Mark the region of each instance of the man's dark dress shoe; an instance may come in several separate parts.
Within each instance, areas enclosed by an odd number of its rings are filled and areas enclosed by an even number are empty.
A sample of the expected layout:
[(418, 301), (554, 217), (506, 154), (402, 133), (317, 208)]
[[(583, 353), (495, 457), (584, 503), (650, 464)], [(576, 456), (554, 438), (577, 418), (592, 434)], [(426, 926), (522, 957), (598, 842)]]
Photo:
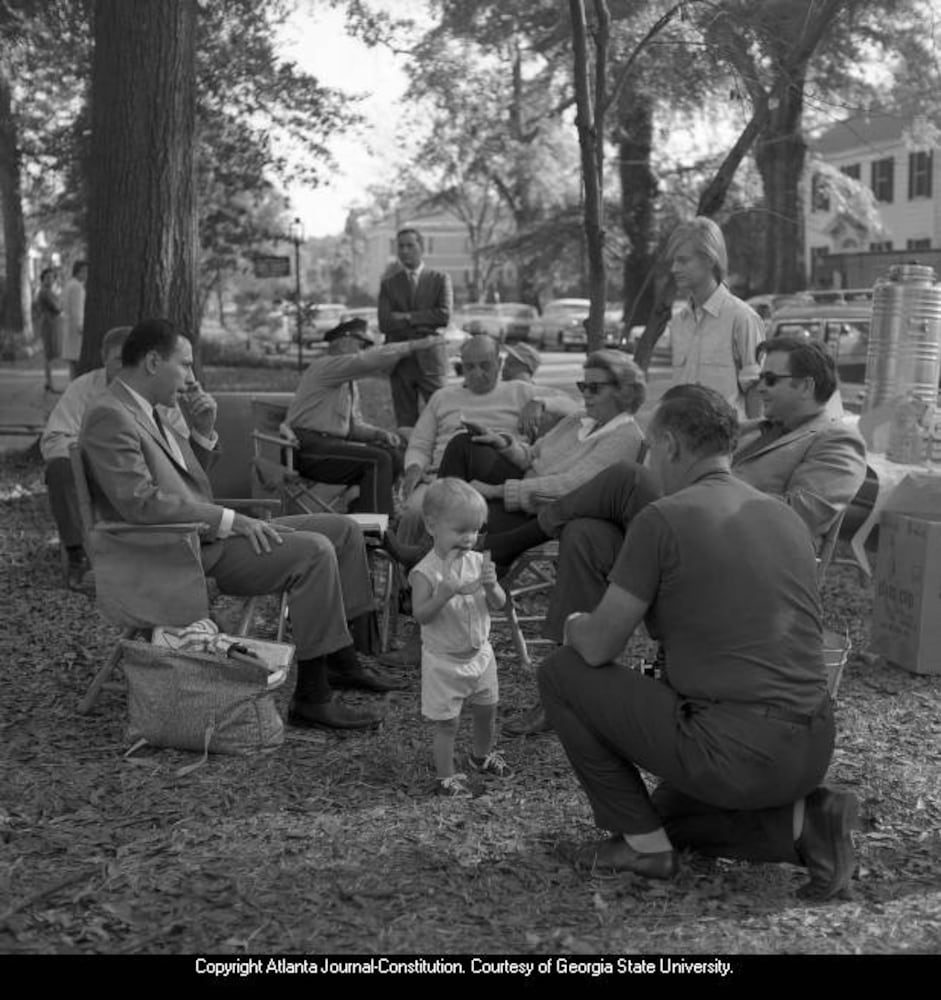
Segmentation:
[(390, 677), (369, 666), (359, 663), (354, 666), (339, 667), (332, 664), (328, 656), (327, 676), (331, 687), (337, 689), (346, 689), (355, 688), (380, 693), (402, 689), (408, 685), (404, 682)]
[(292, 726), (302, 728), (327, 729), (362, 729), (378, 726), (383, 719), (383, 715), (370, 709), (360, 709), (345, 705), (335, 699), (325, 702), (310, 702), (294, 698), (290, 702), (288, 713), (288, 723)]
[(824, 901), (838, 896), (846, 897), (855, 865), (855, 856), (850, 831), (858, 827), (858, 801), (853, 793), (834, 791), (821, 786), (806, 798), (803, 830), (796, 844), (798, 854), (807, 868), (811, 879), (797, 891), (797, 896), (802, 899)]
[(520, 736), (533, 735), (552, 731), (552, 727), (547, 718), (541, 703), (537, 703), (521, 715), (504, 723), (502, 728), (505, 735), (512, 736)]
[(66, 580), (68, 589), (80, 591), (87, 591), (93, 588), (93, 581), (90, 564), (87, 558), (83, 555), (77, 558), (69, 558), (66, 571)]
[(631, 872), (648, 878), (671, 879), (676, 875), (678, 868), (675, 851), (667, 851), (646, 853), (638, 852), (628, 845), (621, 836), (616, 835), (606, 840), (577, 845), (562, 849), (562, 854), (580, 870), (593, 871)]

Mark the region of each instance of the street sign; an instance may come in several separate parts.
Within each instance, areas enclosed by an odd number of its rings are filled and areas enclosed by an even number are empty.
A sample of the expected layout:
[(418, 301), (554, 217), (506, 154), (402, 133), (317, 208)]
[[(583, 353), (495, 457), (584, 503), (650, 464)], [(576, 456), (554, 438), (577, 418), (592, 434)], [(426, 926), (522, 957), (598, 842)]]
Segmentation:
[(254, 259), (254, 275), (258, 278), (264, 278), (285, 277), (290, 275), (290, 258), (286, 256), (259, 256)]

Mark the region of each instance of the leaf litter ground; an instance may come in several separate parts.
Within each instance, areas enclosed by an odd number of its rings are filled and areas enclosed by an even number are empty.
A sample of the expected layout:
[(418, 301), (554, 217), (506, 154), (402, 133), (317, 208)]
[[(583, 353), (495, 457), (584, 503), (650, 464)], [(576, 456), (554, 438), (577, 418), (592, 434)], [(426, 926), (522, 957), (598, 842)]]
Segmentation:
[[(126, 699), (120, 685), (106, 689), (94, 715), (80, 716), (76, 704), (116, 635), (97, 615), (90, 596), (65, 590), (39, 460), (25, 452), (0, 462), (0, 575), (6, 612), (0, 637), (4, 686), (0, 722), (0, 954), (533, 954), (609, 954), (938, 953), (941, 949), (941, 739), (941, 681), (909, 674), (865, 654), (872, 592), (848, 566), (833, 566), (823, 593), (828, 626), (850, 632), (854, 647), (838, 696), (838, 743), (828, 780), (856, 791), (863, 804), (864, 828), (856, 837), (859, 865), (852, 899), (814, 906), (794, 899), (804, 872), (791, 866), (712, 862), (686, 855), (679, 878), (670, 883), (575, 873), (556, 853), (559, 842), (599, 836), (555, 736), (501, 741), (514, 777), (488, 781), (485, 794), (471, 801), (434, 798), (430, 735), (420, 715), (417, 669), (407, 673), (408, 689), (388, 695), (388, 719), (374, 735), (294, 732), (278, 750), (249, 758), (212, 756), (204, 766), (180, 775), (195, 755), (159, 749), (125, 759)], [(501, 719), (529, 706), (534, 682), (516, 660), (506, 627), (496, 626), (494, 636), (501, 672)], [(283, 715), (294, 678), (275, 695)], [(458, 739), (461, 753), (470, 750), (468, 725)], [(640, 655), (650, 644), (638, 638), (628, 654)]]

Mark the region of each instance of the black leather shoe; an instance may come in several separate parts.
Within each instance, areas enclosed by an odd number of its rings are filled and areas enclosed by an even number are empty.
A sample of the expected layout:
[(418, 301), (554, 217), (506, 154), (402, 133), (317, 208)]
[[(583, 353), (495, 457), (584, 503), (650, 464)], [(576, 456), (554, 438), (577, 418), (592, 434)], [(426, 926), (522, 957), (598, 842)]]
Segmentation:
[(327, 702), (306, 702), (295, 697), (290, 702), (287, 719), (289, 725), (302, 728), (327, 729), (362, 729), (378, 726), (383, 718), (383, 714), (370, 709), (352, 708), (334, 699)]
[(521, 715), (504, 723), (502, 729), (504, 734), (508, 736), (523, 736), (551, 732), (553, 728), (548, 721), (541, 703), (537, 703)]
[(359, 663), (354, 666), (342, 668), (332, 665), (328, 656), (327, 676), (331, 687), (339, 690), (354, 688), (380, 693), (401, 689), (407, 686), (406, 682), (394, 679), (372, 667)]
[(69, 559), (66, 572), (66, 580), (68, 589), (80, 591), (89, 591), (93, 586), (94, 581), (88, 559), (84, 555), (77, 559)]
[(839, 896), (846, 898), (855, 865), (855, 855), (850, 831), (858, 827), (858, 800), (851, 792), (837, 792), (821, 786), (806, 798), (803, 830), (796, 844), (798, 854), (807, 868), (811, 879), (797, 891), (797, 896), (802, 899), (824, 901)]
[(678, 868), (676, 853), (672, 850), (660, 852), (643, 853), (635, 850), (620, 836), (615, 835), (606, 840), (561, 847), (559, 852), (578, 869), (588, 871), (631, 872), (648, 878), (671, 879), (676, 875)]

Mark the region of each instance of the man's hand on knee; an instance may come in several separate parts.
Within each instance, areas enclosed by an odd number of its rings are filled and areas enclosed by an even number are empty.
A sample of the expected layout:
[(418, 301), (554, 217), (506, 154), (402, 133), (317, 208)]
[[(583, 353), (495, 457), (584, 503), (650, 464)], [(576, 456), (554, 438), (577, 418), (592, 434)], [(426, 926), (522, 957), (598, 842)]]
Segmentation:
[(294, 529), (283, 524), (275, 525), (269, 522), (236, 513), (232, 525), (232, 534), (248, 538), (256, 554), (269, 553), (271, 549), (272, 542), (279, 545), (283, 543), (282, 534), (292, 533)]

